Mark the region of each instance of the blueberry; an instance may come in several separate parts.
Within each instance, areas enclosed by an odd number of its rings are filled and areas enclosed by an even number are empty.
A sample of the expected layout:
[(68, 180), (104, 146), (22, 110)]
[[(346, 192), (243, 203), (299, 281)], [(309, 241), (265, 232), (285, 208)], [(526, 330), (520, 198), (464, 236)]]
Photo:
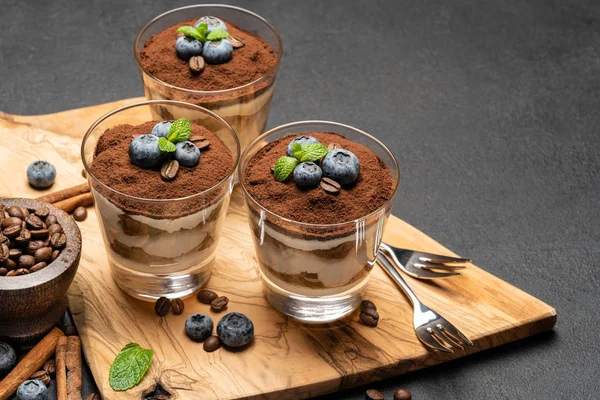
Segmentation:
[(185, 36), (180, 36), (176, 41), (175, 47), (177, 56), (183, 60), (188, 61), (191, 57), (201, 55), (202, 53), (203, 44), (198, 40)]
[(205, 61), (210, 64), (221, 64), (226, 62), (230, 60), (232, 56), (233, 51), (233, 47), (230, 41), (226, 39), (215, 41), (207, 41), (205, 42), (202, 54)]
[(233, 312), (224, 316), (219, 322), (217, 326), (217, 334), (222, 343), (228, 347), (235, 348), (244, 346), (252, 340), (254, 333), (254, 326), (250, 319), (241, 313)]
[(213, 330), (214, 324), (212, 320), (208, 315), (198, 313), (192, 315), (186, 320), (185, 327), (186, 334), (193, 340), (196, 341), (201, 342), (207, 339), (211, 335)]
[(214, 30), (219, 29), (225, 30), (226, 31), (228, 30), (226, 24), (220, 19), (213, 16), (204, 16), (197, 20), (193, 27), (197, 28), (198, 27), (200, 23), (204, 22), (207, 23), (208, 27), (207, 33), (209, 33)]
[(156, 124), (153, 128), (151, 133), (156, 136), (159, 137), (167, 137), (169, 130), (171, 126), (174, 121), (173, 120), (170, 120), (166, 121), (162, 121)]
[(17, 358), (16, 354), (14, 350), (11, 346), (4, 342), (0, 342), (0, 380), (5, 376), (13, 369), (16, 364)]
[(289, 144), (286, 151), (288, 156), (293, 157), (294, 157), (294, 155), (292, 151), (292, 147), (294, 143), (298, 142), (300, 145), (304, 145), (314, 143), (320, 143), (316, 138), (309, 136), (301, 136), (294, 138)]
[(56, 171), (54, 166), (48, 162), (39, 160), (30, 164), (27, 170), (27, 175), (29, 183), (32, 187), (40, 189), (44, 189), (50, 187), (54, 183), (56, 176)]
[(48, 400), (48, 392), (47, 388), (43, 382), (39, 380), (26, 380), (18, 386), (17, 395), (17, 400)]
[(297, 186), (304, 188), (311, 188), (316, 187), (319, 183), (322, 177), (322, 171), (320, 167), (316, 164), (312, 162), (304, 162), (297, 165), (293, 171), (294, 175), (294, 180)]
[(174, 158), (178, 161), (181, 166), (188, 167), (193, 167), (197, 165), (199, 161), (200, 157), (200, 151), (193, 143), (189, 141), (185, 141), (176, 144), (176, 150), (174, 154)]
[(150, 134), (144, 134), (134, 138), (129, 147), (129, 155), (132, 163), (146, 169), (152, 169), (159, 168), (162, 164), (164, 157), (158, 145), (158, 137)]
[(360, 163), (357, 157), (350, 151), (343, 149), (334, 149), (325, 156), (322, 161), (321, 166), (324, 176), (332, 179), (343, 185), (348, 185), (356, 181), (359, 175)]

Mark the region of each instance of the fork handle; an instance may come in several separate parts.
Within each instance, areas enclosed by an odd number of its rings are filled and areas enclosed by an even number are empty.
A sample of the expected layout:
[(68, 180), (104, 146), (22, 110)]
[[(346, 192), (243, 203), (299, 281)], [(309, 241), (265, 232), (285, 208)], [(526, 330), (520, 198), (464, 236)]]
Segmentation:
[(421, 305), (420, 301), (412, 290), (390, 261), (388, 260), (387, 256), (380, 252), (377, 256), (377, 260), (384, 270), (395, 282), (404, 292), (409, 298), (413, 306), (416, 307)]

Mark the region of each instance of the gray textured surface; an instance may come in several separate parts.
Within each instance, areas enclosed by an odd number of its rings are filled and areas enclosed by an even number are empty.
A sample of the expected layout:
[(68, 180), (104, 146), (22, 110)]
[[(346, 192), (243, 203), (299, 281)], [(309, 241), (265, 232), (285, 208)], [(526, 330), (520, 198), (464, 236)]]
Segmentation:
[[(600, 349), (591, 339), (600, 327), (598, 266), (600, 254), (600, 2), (529, 0), (340, 2), (334, 1), (235, 1), (269, 19), (279, 28), (286, 46), (268, 126), (307, 118), (332, 119), (367, 130), (386, 142), (399, 159), (402, 170), (401, 186), (394, 213), (459, 253), (470, 256), (485, 269), (556, 307), (559, 321), (553, 332), (434, 368), (372, 385), (391, 395), (393, 388), (404, 387), (413, 392), (415, 399), (598, 399)], [(22, 114), (46, 113), (142, 95), (141, 83), (131, 51), (134, 37), (141, 26), (158, 13), (189, 2), (151, 1), (75, 1), (31, 2), (3, 0), (0, 9), (0, 41), (1, 111)], [(363, 399), (364, 388), (329, 395), (327, 399)]]

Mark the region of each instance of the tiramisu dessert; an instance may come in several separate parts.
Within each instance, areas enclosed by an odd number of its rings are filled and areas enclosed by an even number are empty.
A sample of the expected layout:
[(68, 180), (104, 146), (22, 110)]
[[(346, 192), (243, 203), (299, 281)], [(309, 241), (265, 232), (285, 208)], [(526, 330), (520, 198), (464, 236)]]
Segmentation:
[[(386, 163), (372, 149), (332, 132), (308, 132), (291, 134), (274, 140), (256, 151), (250, 147), (241, 167), (241, 181), (245, 192), (260, 268), (267, 286), (267, 297), (274, 303), (268, 289), (282, 296), (299, 296), (311, 299), (357, 293), (366, 283), (377, 253), (385, 223), (397, 185), (397, 178)], [(304, 319), (284, 304), (272, 304), (288, 315)], [(340, 312), (339, 317), (355, 308), (361, 300), (359, 296), (347, 309)]]
[[(184, 119), (173, 121), (151, 121), (137, 125), (118, 125), (106, 130), (99, 136), (89, 170), (96, 206), (105, 237), (109, 260), (117, 282), (122, 289), (135, 296), (150, 299), (162, 296), (179, 297), (194, 291), (208, 279), (210, 273), (208, 267), (214, 256), (231, 189), (227, 181), (235, 167), (235, 158), (220, 138), (208, 129)], [(129, 290), (128, 270), (151, 276), (198, 276), (195, 280), (175, 289), (171, 286), (162, 288), (157, 278), (156, 288), (149, 284), (144, 295), (138, 290)]]
[[(202, 106), (214, 112), (226, 120), (238, 134), (243, 148), (263, 131), (267, 121), (281, 50), (280, 38), (272, 26), (265, 20), (249, 11), (229, 6), (193, 6), (173, 10), (158, 17), (143, 28), (136, 41), (136, 59), (141, 70), (147, 99), (177, 100)], [(184, 117), (163, 106), (154, 109), (157, 118), (172, 119)]]

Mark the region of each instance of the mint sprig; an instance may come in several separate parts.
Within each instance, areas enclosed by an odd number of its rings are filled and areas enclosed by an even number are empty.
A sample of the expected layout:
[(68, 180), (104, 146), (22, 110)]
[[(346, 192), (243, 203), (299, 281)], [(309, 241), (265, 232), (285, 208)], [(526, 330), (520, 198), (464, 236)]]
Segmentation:
[(276, 162), (274, 169), (274, 175), (276, 180), (281, 182), (285, 181), (292, 172), (299, 162), (296, 158), (287, 156), (281, 156)]
[(139, 345), (135, 343), (129, 343), (121, 350), (111, 365), (109, 373), (109, 382), (114, 391), (122, 391), (127, 390), (137, 385), (143, 378), (151, 364), (154, 352), (150, 349), (144, 349)]
[(182, 118), (177, 120), (172, 123), (166, 137), (159, 137), (158, 143), (160, 151), (168, 153), (175, 152), (176, 148), (175, 144), (188, 140), (191, 134), (191, 123), (186, 119)]
[(319, 143), (311, 143), (303, 145), (295, 141), (292, 146), (292, 152), (295, 157), (284, 156), (280, 157), (276, 162), (274, 169), (274, 174), (277, 181), (285, 181), (297, 165), (301, 162), (313, 162), (317, 161), (323, 157), (328, 153), (327, 147)]
[(158, 143), (160, 151), (169, 153), (171, 152), (175, 152), (176, 150), (176, 145), (169, 141), (164, 137), (160, 137)]
[(182, 33), (186, 36), (196, 40), (202, 41), (203, 42), (205, 37), (204, 35), (200, 33), (200, 31), (192, 26), (183, 26), (179, 28), (178, 27), (177, 32)]
[(211, 41), (216, 41), (228, 38), (230, 35), (228, 32), (222, 29), (216, 29), (212, 31), (206, 36), (206, 40)]
[(327, 147), (319, 143), (310, 143), (302, 146), (301, 153), (299, 160), (302, 162), (313, 162), (317, 161), (328, 153)]
[(202, 42), (211, 41), (216, 41), (224, 39), (230, 36), (228, 32), (222, 29), (216, 29), (207, 34), (208, 29), (208, 25), (206, 22), (202, 22), (196, 28), (192, 26), (183, 26), (177, 29), (177, 32), (182, 33), (186, 36)]

